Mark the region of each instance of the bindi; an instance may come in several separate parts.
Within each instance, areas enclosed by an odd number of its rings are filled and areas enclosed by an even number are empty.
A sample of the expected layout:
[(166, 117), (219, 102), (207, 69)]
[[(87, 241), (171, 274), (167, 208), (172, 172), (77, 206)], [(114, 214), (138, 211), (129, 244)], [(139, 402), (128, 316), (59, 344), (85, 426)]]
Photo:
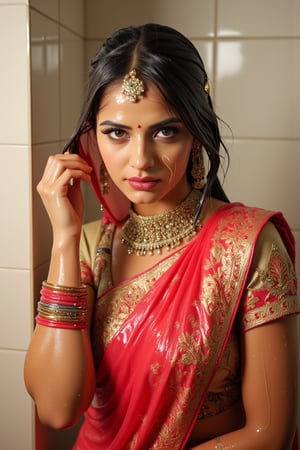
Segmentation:
[(141, 124), (137, 124), (137, 127), (138, 129), (142, 128)]

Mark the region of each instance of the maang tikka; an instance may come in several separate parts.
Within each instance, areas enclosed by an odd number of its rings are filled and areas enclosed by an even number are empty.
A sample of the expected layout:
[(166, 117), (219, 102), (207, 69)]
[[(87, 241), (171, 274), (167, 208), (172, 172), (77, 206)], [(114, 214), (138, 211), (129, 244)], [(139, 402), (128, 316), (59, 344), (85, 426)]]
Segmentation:
[(123, 80), (121, 92), (130, 102), (135, 103), (142, 95), (145, 90), (143, 81), (139, 79), (136, 75), (136, 69), (132, 69), (124, 78)]
[(202, 145), (198, 144), (193, 148), (192, 153), (192, 165), (191, 174), (194, 180), (193, 183), (193, 187), (196, 189), (202, 189), (205, 185), (205, 168), (203, 154)]

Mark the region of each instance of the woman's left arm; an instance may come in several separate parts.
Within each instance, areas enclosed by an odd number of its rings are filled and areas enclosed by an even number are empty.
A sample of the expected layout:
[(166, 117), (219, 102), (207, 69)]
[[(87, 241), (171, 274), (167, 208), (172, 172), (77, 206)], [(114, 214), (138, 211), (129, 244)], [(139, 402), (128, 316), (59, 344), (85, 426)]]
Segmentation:
[(243, 356), (242, 371), (242, 395), (246, 419), (245, 426), (238, 430), (221, 436), (193, 448), (193, 450), (271, 450), (289, 450), (292, 445), (297, 423), (298, 392), (297, 388), (298, 382), (298, 357), (297, 318), (294, 314), (247, 331), (241, 337), (241, 352)]

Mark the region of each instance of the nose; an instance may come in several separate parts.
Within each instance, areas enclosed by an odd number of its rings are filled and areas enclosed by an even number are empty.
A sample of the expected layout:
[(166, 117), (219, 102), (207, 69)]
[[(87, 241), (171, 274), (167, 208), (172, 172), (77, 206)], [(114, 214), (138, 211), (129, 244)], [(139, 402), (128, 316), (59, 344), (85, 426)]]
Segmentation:
[(137, 139), (133, 140), (131, 144), (130, 153), (130, 166), (137, 169), (142, 170), (148, 169), (153, 166), (154, 162), (152, 147), (151, 143), (146, 140), (140, 136), (138, 136)]

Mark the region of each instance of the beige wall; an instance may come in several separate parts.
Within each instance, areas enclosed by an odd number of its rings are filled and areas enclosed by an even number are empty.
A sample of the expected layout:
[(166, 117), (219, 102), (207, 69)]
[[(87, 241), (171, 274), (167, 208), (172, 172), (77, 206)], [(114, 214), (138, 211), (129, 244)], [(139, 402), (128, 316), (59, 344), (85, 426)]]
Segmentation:
[[(31, 401), (23, 388), (22, 367), (33, 324), (33, 299), (37, 299), (40, 283), (45, 276), (48, 264), (51, 235), (46, 216), (35, 192), (35, 186), (49, 154), (59, 151), (71, 132), (79, 112), (84, 86), (87, 63), (104, 37), (119, 26), (154, 21), (174, 26), (191, 38), (199, 49), (206, 62), (217, 111), (230, 126), (234, 136), (233, 142), (225, 126), (222, 131), (229, 147), (232, 160), (225, 186), (232, 200), (283, 211), (290, 223), (297, 241), (298, 255), (300, 251), (299, 173), (300, 169), (300, 0), (185, 0), (154, 0), (150, 2), (114, 0), (0, 0), (0, 118), (1, 208), (0, 265), (1, 305), (0, 328), (1, 404), (0, 447), (6, 450), (68, 450), (68, 433), (52, 433), (40, 426), (35, 427)], [(88, 192), (86, 221), (98, 215), (98, 208)], [(298, 258), (297, 271), (300, 276), (300, 262)]]

